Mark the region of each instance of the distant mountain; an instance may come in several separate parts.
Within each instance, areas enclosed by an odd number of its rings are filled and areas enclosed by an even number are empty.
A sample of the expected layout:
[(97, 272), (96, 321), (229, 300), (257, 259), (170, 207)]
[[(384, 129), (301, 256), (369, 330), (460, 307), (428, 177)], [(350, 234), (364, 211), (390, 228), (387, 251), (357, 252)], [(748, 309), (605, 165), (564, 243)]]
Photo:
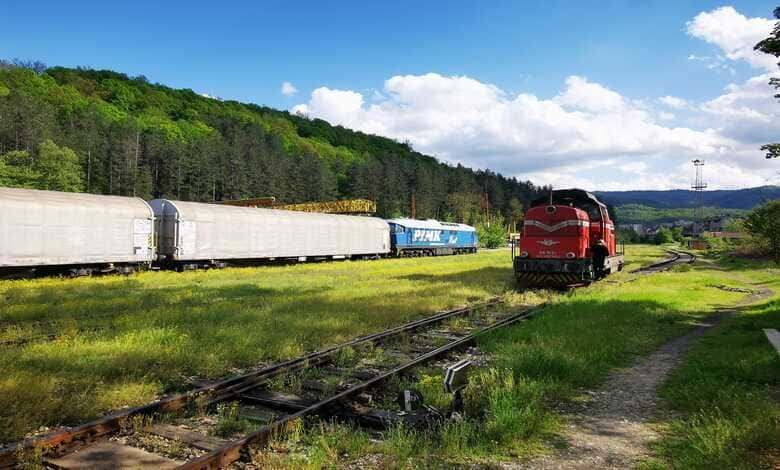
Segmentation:
[[(670, 222), (682, 220), (693, 220), (694, 216), (694, 208), (658, 208), (637, 204), (627, 204), (614, 207), (615, 220), (620, 224), (645, 223), (655, 223)], [(705, 218), (726, 216), (737, 217), (742, 217), (750, 211), (744, 209), (740, 209), (704, 206), (703, 215)]]
[[(617, 206), (622, 206), (630, 204), (636, 204), (656, 208), (693, 208), (696, 204), (694, 192), (687, 190), (667, 190), (663, 191), (600, 191), (594, 192), (601, 200), (610, 205)], [(766, 201), (780, 198), (780, 186), (764, 186), (752, 188), (733, 190), (716, 190), (704, 192), (704, 205), (729, 209), (750, 209)]]

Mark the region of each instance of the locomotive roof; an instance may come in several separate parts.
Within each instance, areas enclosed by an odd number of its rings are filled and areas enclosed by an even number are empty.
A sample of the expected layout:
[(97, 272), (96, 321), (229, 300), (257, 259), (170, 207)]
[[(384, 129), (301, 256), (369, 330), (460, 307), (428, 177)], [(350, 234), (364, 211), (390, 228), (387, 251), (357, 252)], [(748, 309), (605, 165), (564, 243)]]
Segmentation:
[[(582, 207), (583, 205), (594, 204), (604, 206), (593, 194), (585, 190), (573, 188), (571, 189), (553, 190), (553, 204), (562, 205), (567, 205), (571, 204), (575, 207)], [(550, 205), (550, 198), (549, 193), (547, 195), (537, 198), (531, 202), (531, 207), (546, 205)]]
[(387, 222), (409, 228), (411, 228), (445, 230), (475, 231), (474, 227), (465, 224), (446, 222), (441, 222), (433, 219), (423, 220), (404, 218), (398, 218), (396, 219), (388, 219)]

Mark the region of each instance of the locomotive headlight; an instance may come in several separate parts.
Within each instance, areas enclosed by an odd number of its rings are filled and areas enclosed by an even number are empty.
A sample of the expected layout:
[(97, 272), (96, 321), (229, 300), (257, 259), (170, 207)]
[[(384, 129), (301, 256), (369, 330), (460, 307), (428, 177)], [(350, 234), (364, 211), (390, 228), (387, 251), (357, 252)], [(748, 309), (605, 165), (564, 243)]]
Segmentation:
[(520, 254), (520, 257), (523, 258), (527, 258), (529, 255), (530, 254), (526, 251), (522, 251)]
[(566, 255), (566, 256), (568, 259), (572, 259), (576, 257), (575, 253), (571, 252), (567, 252)]

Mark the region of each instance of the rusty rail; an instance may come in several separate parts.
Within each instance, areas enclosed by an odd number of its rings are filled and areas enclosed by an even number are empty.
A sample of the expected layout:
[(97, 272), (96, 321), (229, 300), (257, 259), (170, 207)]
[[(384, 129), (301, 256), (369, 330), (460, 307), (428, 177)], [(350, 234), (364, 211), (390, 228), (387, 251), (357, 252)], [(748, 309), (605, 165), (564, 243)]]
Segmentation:
[[(696, 255), (688, 252), (668, 250), (668, 253), (672, 254), (672, 258), (664, 260), (642, 267), (636, 269), (630, 272), (633, 273), (640, 273), (645, 272), (650, 273), (662, 271), (669, 269), (672, 266), (678, 264), (690, 264), (694, 263), (696, 259)], [(683, 259), (684, 256), (689, 258), (687, 259)]]
[(474, 341), (478, 337), (502, 327), (528, 318), (540, 309), (537, 308), (515, 314), (486, 327), (417, 357), (410, 361), (382, 373), (294, 413), (277, 420), (242, 438), (231, 442), (211, 452), (190, 461), (179, 467), (183, 470), (210, 470), (224, 467), (239, 459), (242, 450), (249, 445), (253, 445), (262, 447), (266, 446), (272, 436), (283, 431), (287, 424), (306, 416), (318, 413), (324, 409), (364, 390), (370, 388), (391, 377), (452, 350)]
[(445, 311), (376, 333), (368, 335), (293, 359), (196, 388), (188, 392), (171, 396), (137, 407), (118, 411), (91, 422), (72, 428), (56, 432), (40, 438), (33, 438), (8, 446), (0, 448), (0, 468), (12, 467), (17, 461), (18, 452), (41, 446), (45, 448), (51, 448), (77, 440), (93, 439), (117, 431), (129, 419), (137, 415), (150, 415), (174, 412), (180, 410), (193, 400), (204, 395), (210, 395), (209, 404), (229, 399), (278, 375), (313, 366), (327, 360), (331, 355), (345, 348), (365, 343), (379, 341), (429, 325), (472, 312), (477, 309), (491, 307), (503, 302), (496, 296), (485, 303)]

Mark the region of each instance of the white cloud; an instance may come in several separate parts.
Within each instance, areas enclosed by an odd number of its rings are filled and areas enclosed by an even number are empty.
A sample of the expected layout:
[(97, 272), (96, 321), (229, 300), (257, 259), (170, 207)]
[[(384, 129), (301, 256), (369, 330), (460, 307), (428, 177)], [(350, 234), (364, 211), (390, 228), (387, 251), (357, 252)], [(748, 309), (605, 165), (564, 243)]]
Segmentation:
[[(654, 118), (673, 119), (675, 115), (653, 112), (644, 100), (628, 100), (613, 90), (578, 76), (568, 77), (560, 94), (551, 99), (543, 99), (528, 93), (512, 95), (494, 86), (464, 76), (447, 77), (431, 73), (417, 76), (395, 76), (386, 81), (383, 92), (385, 99), (368, 103), (359, 92), (321, 87), (314, 91), (308, 103), (295, 106), (293, 110), (362, 131), (410, 141), (420, 151), (433, 154), (451, 162), (492, 169), (523, 178), (537, 176), (544, 181), (549, 174), (560, 174), (565, 180), (575, 174), (594, 173), (587, 187), (596, 188), (602, 183), (611, 183), (598, 175), (605, 166), (619, 166), (639, 160), (657, 172), (696, 157), (726, 159), (741, 146), (740, 142), (721, 134), (714, 128), (673, 127), (662, 124)], [(639, 182), (656, 186), (681, 183), (662, 177), (653, 179), (648, 176)], [(757, 149), (750, 158), (761, 158)]]
[[(735, 188), (754, 187), (768, 184), (768, 177), (771, 173), (764, 176), (756, 172), (738, 165), (731, 162), (724, 162), (717, 161), (713, 162), (706, 162), (703, 168), (705, 181), (708, 183), (710, 188)], [(690, 166), (685, 166), (681, 170), (690, 173)]]
[[(741, 142), (746, 148), (756, 148), (769, 141), (775, 141), (780, 133), (780, 109), (772, 96), (776, 92), (768, 83), (771, 77), (780, 77), (778, 71), (775, 57), (753, 50), (754, 45), (769, 35), (773, 29), (775, 21), (767, 18), (749, 18), (739, 13), (732, 7), (723, 7), (707, 12), (702, 12), (687, 24), (689, 34), (718, 46), (726, 56), (716, 56), (717, 67), (728, 67), (726, 61), (745, 61), (754, 67), (765, 68), (767, 72), (750, 78), (741, 83), (732, 83), (725, 87), (724, 94), (695, 106), (694, 122), (712, 127), (725, 137)], [(745, 164), (755, 165), (750, 158), (741, 153)], [(696, 60), (708, 60), (711, 58), (692, 56)]]
[(291, 83), (287, 81), (285, 81), (281, 86), (281, 93), (286, 96), (291, 96), (295, 95), (298, 91), (296, 87)]
[(688, 60), (693, 61), (701, 62), (709, 69), (718, 72), (727, 72), (732, 76), (736, 75), (736, 71), (730, 64), (727, 58), (719, 54), (712, 56), (698, 56), (693, 54), (688, 56)]
[(293, 106), (290, 110), (291, 113), (303, 116), (308, 116), (309, 114), (309, 110), (307, 105), (305, 104), (300, 104)]
[(565, 107), (577, 108), (585, 111), (598, 112), (608, 112), (619, 111), (625, 108), (626, 105), (621, 95), (598, 84), (589, 82), (585, 78), (577, 76), (571, 76), (566, 79), (566, 87), (565, 91), (557, 96), (553, 101)]
[[(446, 76), (432, 74), (395, 76), (386, 80), (382, 89), (371, 93), (367, 100), (359, 91), (316, 88), (307, 102), (295, 106), (291, 110), (365, 132), (411, 142), (416, 149), (453, 163), (494, 170), (539, 184), (583, 187), (587, 189), (650, 189), (689, 188), (692, 171), (690, 159), (705, 158), (711, 188), (760, 185), (776, 175), (777, 165), (763, 158), (759, 146), (780, 136), (780, 108), (772, 97), (773, 91), (766, 83), (773, 74), (766, 73), (726, 87), (722, 95), (701, 103), (674, 96), (632, 98), (577, 74), (567, 78), (554, 98), (546, 99), (527, 92), (513, 93), (467, 76)], [(747, 18), (728, 7), (701, 14), (688, 24), (688, 33), (722, 47), (724, 54), (712, 58), (691, 56), (690, 60), (714, 60), (716, 70), (733, 70), (727, 61), (744, 60), (757, 67), (776, 67), (752, 51), (753, 44), (768, 34), (769, 19)]]
[[(748, 18), (738, 12), (732, 6), (724, 6), (708, 12), (702, 12), (691, 21), (687, 23), (687, 30), (690, 35), (715, 45), (721, 49), (728, 59), (736, 61), (741, 60), (748, 62), (751, 66), (768, 70), (776, 70), (776, 57), (753, 50), (754, 45), (769, 35), (773, 29), (774, 21), (766, 18)], [(689, 58), (699, 59), (695, 55)]]
[(776, 141), (780, 133), (780, 108), (773, 98), (775, 91), (768, 83), (771, 77), (780, 77), (780, 73), (757, 75), (740, 84), (731, 84), (726, 87), (724, 94), (701, 104), (700, 109), (704, 114), (703, 118), (711, 125), (717, 128), (722, 135), (745, 142), (752, 142), (756, 145), (771, 141)]
[(686, 109), (689, 105), (687, 101), (681, 98), (676, 97), (672, 96), (665, 96), (658, 99), (658, 101), (665, 105), (675, 109)]

